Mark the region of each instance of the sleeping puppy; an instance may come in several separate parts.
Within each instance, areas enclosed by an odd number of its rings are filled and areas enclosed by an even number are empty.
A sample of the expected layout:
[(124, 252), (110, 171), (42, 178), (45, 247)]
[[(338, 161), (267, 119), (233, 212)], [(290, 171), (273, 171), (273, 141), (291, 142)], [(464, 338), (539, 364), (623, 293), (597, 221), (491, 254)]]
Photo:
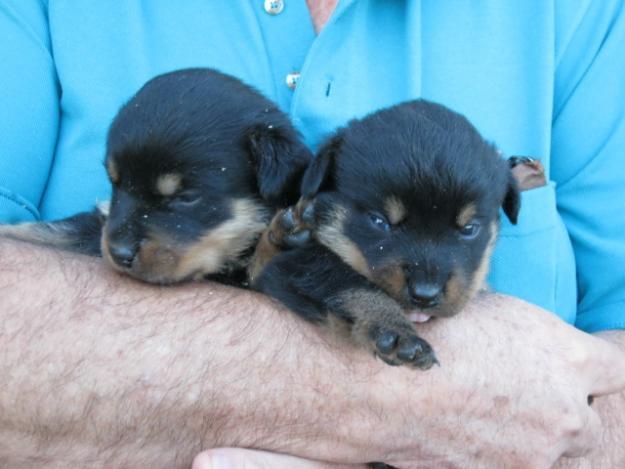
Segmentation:
[[(448, 317), (457, 313), (483, 287), (491, 253), (497, 236), (500, 207), (515, 224), (521, 201), (508, 165), (493, 146), (484, 140), (466, 118), (438, 104), (420, 100), (390, 107), (349, 123), (328, 141), (306, 171), (302, 184), (302, 200), (295, 209), (279, 212), (261, 239), (251, 274), (252, 287), (269, 294), (309, 321), (346, 330), (352, 339), (391, 365), (409, 365), (426, 370), (438, 362), (430, 345), (417, 335), (412, 322), (422, 322), (432, 317)], [(287, 240), (307, 232), (302, 227), (311, 229), (315, 242), (284, 250)]]
[(270, 101), (238, 80), (211, 69), (187, 69), (161, 75), (147, 82), (119, 112), (113, 121), (108, 134), (105, 165), (112, 187), (112, 197), (109, 208), (100, 208), (52, 223), (31, 223), (0, 227), (0, 233), (15, 238), (104, 257), (117, 270), (144, 281), (164, 284), (216, 274), (228, 278), (245, 277), (244, 272), (249, 255), (259, 236), (277, 209), (296, 202), (302, 173), (312, 157), (287, 117)]

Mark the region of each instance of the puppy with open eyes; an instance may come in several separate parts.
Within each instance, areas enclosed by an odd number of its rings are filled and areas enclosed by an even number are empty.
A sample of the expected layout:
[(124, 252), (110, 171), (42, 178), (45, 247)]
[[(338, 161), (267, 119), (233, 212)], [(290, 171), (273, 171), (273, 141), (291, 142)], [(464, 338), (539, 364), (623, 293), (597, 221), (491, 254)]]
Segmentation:
[[(278, 213), (259, 242), (256, 259), (251, 271), (252, 287), (277, 299), (308, 321), (347, 331), (353, 341), (363, 346), (391, 365), (408, 365), (422, 369), (429, 369), (437, 360), (431, 346), (417, 334), (412, 322), (422, 322), (432, 317), (448, 317), (457, 313), (483, 287), (490, 256), (497, 236), (500, 207), (514, 224), (520, 207), (519, 194), (507, 162), (501, 158), (495, 147), (485, 141), (467, 119), (443, 106), (422, 99), (394, 106), (353, 121), (339, 131), (324, 145), (303, 176), (301, 201), (295, 209)], [(307, 232), (308, 228), (316, 241), (287, 249), (293, 238)]]
[(292, 204), (297, 200), (300, 179), (312, 156), (287, 116), (261, 94), (234, 78), (211, 69), (185, 69), (161, 75), (147, 82), (117, 114), (108, 132), (105, 165), (112, 187), (112, 198), (109, 206), (51, 223), (28, 223), (0, 226), (0, 235), (93, 255), (103, 255), (115, 269), (146, 282), (165, 284), (214, 275), (221, 280), (237, 282), (246, 278), (245, 270), (257, 239), (277, 209)]

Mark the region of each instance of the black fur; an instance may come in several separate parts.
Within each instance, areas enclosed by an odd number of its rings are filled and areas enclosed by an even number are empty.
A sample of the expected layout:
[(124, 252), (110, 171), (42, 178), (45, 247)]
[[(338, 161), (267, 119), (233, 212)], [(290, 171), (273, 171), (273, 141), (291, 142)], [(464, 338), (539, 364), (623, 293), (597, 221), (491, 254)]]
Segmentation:
[[(254, 282), (253, 287), (276, 298), (307, 320), (317, 323), (327, 323), (329, 313), (342, 320), (354, 339), (391, 364), (408, 364), (425, 369), (437, 362), (433, 351), (416, 333), (405, 313), (412, 312), (444, 317), (456, 314), (480, 287), (484, 276), (489, 244), (493, 242), (500, 207), (515, 223), (519, 209), (519, 195), (507, 164), (492, 145), (486, 142), (466, 118), (438, 104), (420, 100), (394, 106), (353, 121), (328, 140), (304, 175), (301, 192), (305, 199), (314, 199), (314, 221), (311, 227), (317, 242), (278, 253), (266, 265)], [(281, 233), (280, 221), (274, 220), (270, 228), (279, 245), (289, 233)], [(462, 213), (468, 213), (464, 226), (458, 226)], [(398, 214), (401, 219), (392, 224), (388, 219)], [(397, 209), (390, 215), (389, 207)]]
[[(261, 228), (277, 208), (294, 203), (300, 179), (311, 156), (285, 114), (273, 103), (239, 80), (211, 69), (186, 69), (160, 75), (146, 83), (115, 117), (108, 133), (105, 165), (108, 169), (113, 187), (109, 215), (102, 229), (104, 255), (118, 269), (146, 281), (164, 283), (215, 273), (222, 273), (239, 268), (240, 257), (247, 255)], [(221, 228), (238, 216), (245, 233), (234, 233), (246, 238), (227, 245), (229, 252), (213, 253), (209, 264), (202, 268), (189, 267), (189, 273), (174, 269), (171, 262), (191, 262), (183, 256), (202, 246), (197, 245), (215, 229)], [(63, 221), (66, 238), (83, 223), (93, 225), (97, 220), (88, 213)], [(177, 189), (170, 195), (164, 195), (157, 190), (158, 182), (165, 174), (179, 179), (179, 184), (171, 184)], [(100, 233), (92, 230), (94, 237), (87, 250), (79, 249), (84, 241), (76, 236), (73, 249), (92, 254), (91, 245), (100, 245)], [(138, 267), (143, 249), (151, 257)], [(250, 215), (251, 226), (245, 226), (244, 216)], [(42, 244), (55, 244), (53, 237)]]

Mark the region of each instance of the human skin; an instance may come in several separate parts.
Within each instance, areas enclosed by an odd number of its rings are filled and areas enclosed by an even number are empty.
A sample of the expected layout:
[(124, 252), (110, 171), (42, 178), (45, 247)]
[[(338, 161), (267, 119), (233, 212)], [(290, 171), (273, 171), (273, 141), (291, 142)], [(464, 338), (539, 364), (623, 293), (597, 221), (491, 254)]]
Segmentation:
[[(561, 458), (555, 463), (554, 469), (596, 469), (625, 467), (625, 403), (625, 393), (621, 392), (596, 399), (592, 406), (602, 420), (602, 428), (597, 445), (591, 452), (584, 456), (575, 458)], [(192, 469), (252, 468), (283, 469), (332, 469), (345, 468), (356, 469), (365, 465), (337, 465), (295, 457), (287, 455), (263, 451), (238, 448), (218, 448), (202, 452), (194, 460)], [(598, 332), (596, 335), (617, 345), (625, 352), (625, 331), (617, 330)]]
[[(603, 425), (598, 443), (592, 452), (584, 457), (574, 458), (560, 458), (556, 465), (558, 469), (569, 468), (590, 468), (625, 467), (625, 401), (625, 393), (621, 392), (595, 400), (594, 408), (601, 418)], [(225, 467), (243, 467), (309, 469), (330, 467), (328, 464), (281, 454), (237, 448), (221, 448), (203, 452), (195, 458), (193, 469), (215, 469)], [(337, 0), (306, 0), (308, 5), (315, 30), (318, 34), (331, 15), (336, 6)], [(621, 346), (625, 351), (625, 331), (606, 331), (595, 335)]]
[(343, 463), (383, 461), (402, 467), (432, 466), (467, 467), (487, 464), (523, 467), (546, 467), (564, 453), (577, 456), (598, 443), (599, 419), (586, 402), (587, 395), (615, 392), (625, 386), (625, 356), (606, 342), (575, 330), (552, 315), (519, 300), (496, 295), (482, 296), (453, 320), (432, 321), (419, 329), (435, 348), (442, 365), (426, 372), (385, 364), (306, 323), (257, 294), (208, 283), (169, 288), (143, 285), (112, 272), (99, 260), (0, 239), (2, 318), (0, 322), (0, 466), (5, 467), (147, 467), (190, 467), (193, 457), (207, 447), (247, 447)]
[(336, 7), (338, 0), (306, 0), (307, 6), (310, 12), (311, 20), (316, 33), (318, 34), (323, 28), (329, 19)]

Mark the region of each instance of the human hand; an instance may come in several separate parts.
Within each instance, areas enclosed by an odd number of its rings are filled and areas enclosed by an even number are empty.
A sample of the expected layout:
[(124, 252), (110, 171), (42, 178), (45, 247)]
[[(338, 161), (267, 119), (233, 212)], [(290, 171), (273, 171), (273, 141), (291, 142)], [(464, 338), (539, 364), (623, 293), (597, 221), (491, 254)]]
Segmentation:
[[(479, 297), (454, 319), (435, 321), (418, 327), (439, 352), (441, 366), (411, 378), (407, 370), (393, 369), (394, 378), (387, 373), (377, 375), (371, 384), (381, 402), (392, 400), (406, 409), (402, 418), (396, 420), (396, 414), (384, 413), (380, 407), (377, 442), (387, 442), (387, 450), (394, 446), (384, 461), (399, 467), (429, 467), (433, 465), (456, 467), (549, 467), (561, 456), (581, 456), (597, 445), (601, 434), (599, 417), (588, 404), (588, 396), (599, 396), (617, 391), (625, 385), (625, 355), (609, 343), (575, 329), (544, 310), (514, 298), (490, 294)], [(411, 384), (413, 399), (406, 401)]]
[[(561, 458), (554, 467), (558, 469), (596, 469), (625, 467), (625, 419), (625, 391), (596, 399), (592, 404), (593, 408), (601, 418), (602, 428), (599, 444), (590, 454), (582, 458)], [(625, 352), (625, 330), (610, 330), (596, 333), (594, 335), (617, 345)]]
[[(615, 391), (625, 384), (625, 356), (606, 342), (578, 331), (547, 312), (520, 300), (499, 295), (484, 295), (471, 303), (463, 313), (454, 319), (435, 321), (418, 326), (424, 334), (440, 350), (441, 366), (424, 373), (381, 365), (373, 374), (360, 375), (354, 366), (352, 377), (354, 390), (366, 383), (370, 391), (368, 400), (359, 403), (361, 420), (352, 423), (346, 416), (344, 424), (352, 430), (347, 432), (355, 447), (360, 447), (359, 461), (384, 461), (400, 468), (427, 467), (550, 467), (561, 455), (576, 456), (584, 454), (596, 445), (601, 434), (599, 418), (588, 404), (587, 398)], [(230, 449), (227, 455), (241, 467), (332, 467), (316, 461), (291, 458), (281, 454)], [(335, 449), (299, 452), (309, 457), (338, 460), (333, 454), (340, 453), (341, 442), (337, 440)], [(311, 439), (309, 449), (320, 447)], [(347, 460), (355, 462), (353, 454)]]

